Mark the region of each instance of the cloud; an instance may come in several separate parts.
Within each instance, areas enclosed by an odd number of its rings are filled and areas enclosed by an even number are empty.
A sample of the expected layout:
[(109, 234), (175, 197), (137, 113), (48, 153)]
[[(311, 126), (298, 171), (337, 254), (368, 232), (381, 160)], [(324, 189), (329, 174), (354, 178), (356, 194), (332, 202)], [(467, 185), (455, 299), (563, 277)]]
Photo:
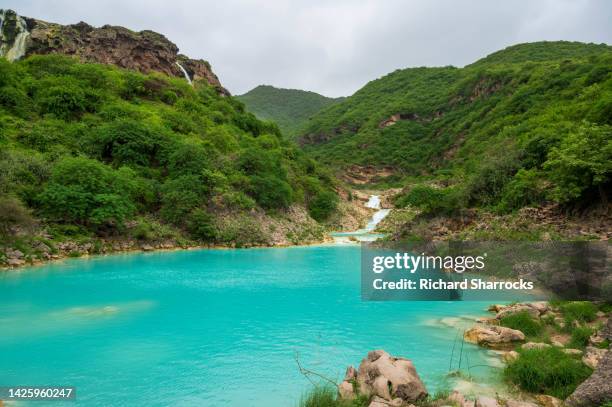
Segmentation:
[(150, 29), (162, 33), (178, 45), (182, 52), (192, 57), (209, 60), (224, 85), (234, 94), (240, 94), (260, 84), (311, 90), (330, 96), (349, 95), (369, 81), (396, 69), (414, 66), (464, 65), (497, 50), (516, 43), (544, 40), (571, 40), (612, 43), (612, 3), (605, 0), (519, 0), (500, 2), (485, 0), (327, 0), (291, 0), (283, 1), (228, 0), (222, 1), (174, 0), (170, 2), (159, 0), (111, 0), (91, 2), (76, 0), (1, 0), (0, 7), (15, 9), (19, 14), (66, 24), (83, 20), (95, 26), (107, 24), (122, 25), (135, 30)]

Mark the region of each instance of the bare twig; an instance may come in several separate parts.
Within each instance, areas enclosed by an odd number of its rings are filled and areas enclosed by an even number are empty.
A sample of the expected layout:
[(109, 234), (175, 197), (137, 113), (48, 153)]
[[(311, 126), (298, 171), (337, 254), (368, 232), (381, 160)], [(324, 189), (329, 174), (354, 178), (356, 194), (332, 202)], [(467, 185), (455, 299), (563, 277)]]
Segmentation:
[(299, 354), (296, 350), (294, 357), (300, 373), (310, 381), (313, 386), (316, 386), (316, 383), (313, 381), (311, 376), (315, 376), (333, 385), (337, 388), (339, 387), (338, 383), (331, 379), (323, 375), (308, 369), (302, 366), (299, 359)]

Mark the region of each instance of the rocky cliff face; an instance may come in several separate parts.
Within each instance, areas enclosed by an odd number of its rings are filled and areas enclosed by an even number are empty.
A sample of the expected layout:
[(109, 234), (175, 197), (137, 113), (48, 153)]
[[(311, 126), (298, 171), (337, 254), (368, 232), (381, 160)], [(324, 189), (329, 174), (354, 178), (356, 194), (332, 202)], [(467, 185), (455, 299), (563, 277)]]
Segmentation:
[(135, 32), (123, 27), (107, 25), (97, 28), (82, 22), (70, 25), (62, 25), (20, 16), (11, 10), (0, 10), (0, 55), (10, 60), (15, 60), (33, 54), (48, 54), (55, 53), (75, 56), (85, 62), (92, 62), (116, 65), (123, 68), (135, 70), (145, 73), (156, 71), (183, 78), (186, 72), (190, 80), (195, 81), (202, 80), (215, 87), (220, 94), (229, 95), (228, 91), (222, 87), (217, 77), (212, 71), (209, 63), (203, 60), (195, 60), (178, 53), (178, 47), (164, 36), (149, 30)]

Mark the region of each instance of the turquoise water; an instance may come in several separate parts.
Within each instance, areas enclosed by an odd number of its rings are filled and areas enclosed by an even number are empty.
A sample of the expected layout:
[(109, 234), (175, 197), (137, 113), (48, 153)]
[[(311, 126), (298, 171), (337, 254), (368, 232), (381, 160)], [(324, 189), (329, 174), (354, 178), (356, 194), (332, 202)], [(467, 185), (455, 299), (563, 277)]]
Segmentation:
[[(460, 318), (439, 318), (484, 315), (485, 302), (362, 302), (360, 298), (359, 246), (323, 246), (263, 249), (205, 250), (147, 253), (78, 259), (0, 274), (0, 385), (76, 385), (78, 406), (294, 406), (309, 383), (298, 371), (295, 360), (296, 351), (304, 367), (341, 380), (347, 364), (357, 365), (369, 350), (380, 349), (412, 359), (431, 393), (443, 386)], [(490, 354), (466, 343), (463, 355), (463, 366), (472, 365), (471, 374), (484, 381), (497, 371), (486, 366), (496, 359)], [(35, 406), (76, 404), (35, 402)]]

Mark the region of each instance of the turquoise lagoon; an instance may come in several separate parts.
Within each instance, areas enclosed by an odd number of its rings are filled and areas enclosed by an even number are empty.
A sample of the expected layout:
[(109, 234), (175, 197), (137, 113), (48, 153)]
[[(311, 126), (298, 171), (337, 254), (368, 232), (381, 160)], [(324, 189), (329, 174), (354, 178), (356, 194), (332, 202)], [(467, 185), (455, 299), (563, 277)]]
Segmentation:
[[(257, 249), (210, 249), (146, 253), (77, 259), (0, 274), (0, 385), (68, 385), (77, 387), (77, 402), (32, 402), (36, 406), (202, 406), (273, 407), (294, 406), (310, 384), (297, 370), (295, 354), (305, 367), (341, 381), (347, 364), (357, 365), (369, 350), (380, 349), (412, 359), (431, 393), (448, 387), (447, 373), (458, 366), (460, 324), (468, 318), (485, 314), (486, 302), (362, 302), (360, 296), (360, 247), (356, 245), (324, 245), (304, 247)], [(465, 343), (462, 355), (462, 368), (485, 386), (496, 378), (498, 358), (492, 353)]]

